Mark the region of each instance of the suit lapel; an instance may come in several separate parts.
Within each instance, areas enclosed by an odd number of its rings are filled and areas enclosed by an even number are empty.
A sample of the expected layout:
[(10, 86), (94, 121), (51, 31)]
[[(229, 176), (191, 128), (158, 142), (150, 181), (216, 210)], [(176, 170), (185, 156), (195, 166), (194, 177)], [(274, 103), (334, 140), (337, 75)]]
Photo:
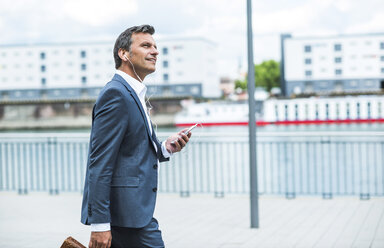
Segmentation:
[[(140, 101), (136, 93), (133, 89), (120, 75), (117, 74), (116, 73), (112, 79), (118, 81), (124, 85), (127, 90), (128, 90), (135, 101), (140, 111), (142, 117), (145, 123), (145, 127), (147, 131), (147, 133), (150, 139), (153, 140), (150, 132), (148, 123), (144, 110)], [(152, 128), (152, 132), (154, 133), (153, 126)], [(152, 126), (152, 123), (151, 124)]]

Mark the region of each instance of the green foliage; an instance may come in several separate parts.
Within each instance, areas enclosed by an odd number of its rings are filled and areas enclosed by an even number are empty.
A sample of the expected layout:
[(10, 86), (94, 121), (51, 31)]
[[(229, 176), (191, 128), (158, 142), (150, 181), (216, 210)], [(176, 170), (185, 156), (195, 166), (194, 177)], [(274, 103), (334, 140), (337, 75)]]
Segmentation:
[(247, 81), (246, 79), (244, 80), (236, 80), (235, 82), (235, 86), (236, 90), (238, 88), (245, 90), (247, 87)]
[[(261, 64), (255, 65), (255, 83), (256, 87), (262, 87), (268, 91), (269, 91), (274, 87), (280, 87), (280, 67), (279, 62), (273, 60), (269, 60), (267, 61), (263, 61)], [(235, 83), (235, 88), (247, 89), (247, 78), (244, 80), (236, 80)]]

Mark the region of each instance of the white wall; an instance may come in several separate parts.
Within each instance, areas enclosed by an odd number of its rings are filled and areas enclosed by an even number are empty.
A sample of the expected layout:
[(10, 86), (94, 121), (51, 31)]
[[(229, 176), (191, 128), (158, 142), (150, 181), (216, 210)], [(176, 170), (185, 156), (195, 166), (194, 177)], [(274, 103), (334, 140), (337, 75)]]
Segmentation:
[[(0, 89), (27, 88), (37, 88), (42, 86), (41, 79), (46, 78), (45, 87), (69, 87), (86, 85), (91, 86), (102, 86), (112, 78), (115, 70), (114, 66), (113, 51), (114, 41), (109, 42), (65, 44), (16, 45), (0, 46)], [(216, 68), (215, 44), (200, 38), (179, 38), (175, 39), (157, 39), (159, 53), (156, 72), (145, 79), (146, 84), (182, 84), (201, 83), (203, 87), (203, 97), (216, 97), (220, 95), (219, 80)], [(163, 54), (163, 47), (168, 47), (168, 55)], [(164, 68), (163, 63), (167, 59), (169, 68)], [(164, 81), (163, 76), (167, 72), (169, 81)], [(46, 72), (41, 71), (41, 65), (46, 65)], [(85, 58), (81, 58), (81, 50), (86, 52)], [(45, 52), (45, 59), (41, 59), (40, 54)], [(81, 69), (81, 64), (86, 64), (86, 70)], [(86, 77), (87, 83), (82, 83), (82, 77)]]
[[(378, 34), (376, 35), (358, 35), (342, 36), (326, 38), (289, 38), (284, 41), (285, 49), (285, 75), (287, 81), (323, 80), (332, 79), (354, 79), (381, 78), (384, 76), (380, 69), (384, 67), (384, 63), (381, 59), (381, 56), (384, 56), (384, 49), (380, 49), (380, 43), (384, 41), (384, 34)], [(342, 47), (341, 51), (334, 51), (334, 44), (341, 44)], [(310, 45), (312, 49), (308, 54), (304, 52), (305, 45)], [(312, 70), (312, 76), (308, 77), (305, 76), (305, 70)], [(310, 58), (313, 62), (309, 65), (305, 64), (305, 58)], [(342, 75), (335, 75), (335, 69), (342, 69)], [(342, 63), (335, 63), (335, 57), (341, 57)]]

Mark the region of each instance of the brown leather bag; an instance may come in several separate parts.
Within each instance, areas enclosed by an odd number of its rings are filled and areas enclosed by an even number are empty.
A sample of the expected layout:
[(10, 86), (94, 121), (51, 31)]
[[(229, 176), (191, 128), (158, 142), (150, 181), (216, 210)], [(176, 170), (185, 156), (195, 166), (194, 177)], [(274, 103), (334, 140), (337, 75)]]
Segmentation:
[(75, 239), (70, 236), (67, 239), (66, 238), (60, 248), (87, 248)]

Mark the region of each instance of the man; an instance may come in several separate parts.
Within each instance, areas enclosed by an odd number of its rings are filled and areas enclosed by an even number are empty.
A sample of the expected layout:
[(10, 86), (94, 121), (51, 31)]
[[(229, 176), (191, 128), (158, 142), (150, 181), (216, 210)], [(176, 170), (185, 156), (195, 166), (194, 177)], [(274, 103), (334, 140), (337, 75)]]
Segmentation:
[(153, 38), (154, 28), (148, 25), (130, 27), (117, 38), (114, 48), (114, 54), (116, 73), (113, 78), (102, 90), (94, 106), (92, 126), (82, 208), (81, 222), (91, 226), (91, 234), (89, 247), (165, 247), (157, 221), (153, 216), (156, 198), (159, 162), (167, 161), (172, 153), (179, 152), (189, 140), (191, 133), (187, 135), (182, 131), (171, 136), (161, 144), (157, 139), (146, 108), (145, 99), (146, 87), (142, 82), (147, 75), (154, 72), (158, 53), (157, 47)]

